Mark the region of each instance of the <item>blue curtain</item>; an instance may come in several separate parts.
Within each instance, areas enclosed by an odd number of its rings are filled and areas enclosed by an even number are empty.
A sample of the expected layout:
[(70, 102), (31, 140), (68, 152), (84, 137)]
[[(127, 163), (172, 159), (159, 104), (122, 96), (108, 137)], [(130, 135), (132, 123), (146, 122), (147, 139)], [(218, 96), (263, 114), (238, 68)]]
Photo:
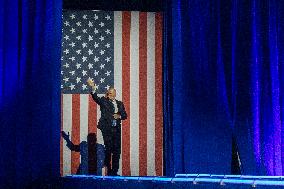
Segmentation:
[(232, 140), (236, 141), (241, 164), (241, 173), (256, 175), (284, 175), (284, 128), (284, 85), (284, 2), (275, 0), (233, 0), (229, 1), (223, 0), (168, 0), (165, 8), (164, 29), (164, 102), (165, 166), (166, 175), (173, 175), (177, 173), (206, 173), (231, 174), (231, 146)]
[(3, 0), (0, 3), (0, 111), (1, 115), (0, 124), (0, 139), (1, 143), (0, 152), (0, 187), (8, 188), (24, 187), (39, 180), (52, 179), (58, 177), (60, 173), (59, 171), (60, 111), (60, 60), (61, 38), (61, 16), (62, 2), (59, 0), (19, 0), (15, 1)]

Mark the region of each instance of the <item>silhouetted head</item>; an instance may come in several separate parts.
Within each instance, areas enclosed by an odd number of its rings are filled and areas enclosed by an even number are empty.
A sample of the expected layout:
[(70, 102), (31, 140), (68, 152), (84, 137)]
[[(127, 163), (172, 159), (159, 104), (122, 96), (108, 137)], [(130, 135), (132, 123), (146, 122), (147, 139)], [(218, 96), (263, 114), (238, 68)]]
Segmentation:
[(89, 133), (87, 137), (87, 141), (89, 145), (94, 145), (98, 142), (97, 141), (96, 133)]

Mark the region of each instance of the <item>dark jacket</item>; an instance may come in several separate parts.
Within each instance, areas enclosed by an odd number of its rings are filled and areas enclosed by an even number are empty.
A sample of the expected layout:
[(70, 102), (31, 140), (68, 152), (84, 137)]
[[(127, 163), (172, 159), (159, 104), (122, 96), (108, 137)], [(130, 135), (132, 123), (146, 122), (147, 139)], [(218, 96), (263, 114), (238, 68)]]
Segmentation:
[[(101, 117), (100, 119), (97, 127), (102, 131), (110, 129), (112, 126), (112, 122), (114, 119), (113, 114), (114, 116), (115, 110), (114, 106), (112, 102), (109, 98), (103, 97), (99, 97), (98, 98), (97, 93), (91, 93), (93, 99), (100, 107), (101, 113)], [(118, 111), (117, 113), (121, 116), (121, 118), (116, 120), (116, 123), (119, 128), (121, 125), (121, 120), (123, 120), (127, 119), (127, 114), (125, 110), (124, 104), (120, 101), (116, 100)]]

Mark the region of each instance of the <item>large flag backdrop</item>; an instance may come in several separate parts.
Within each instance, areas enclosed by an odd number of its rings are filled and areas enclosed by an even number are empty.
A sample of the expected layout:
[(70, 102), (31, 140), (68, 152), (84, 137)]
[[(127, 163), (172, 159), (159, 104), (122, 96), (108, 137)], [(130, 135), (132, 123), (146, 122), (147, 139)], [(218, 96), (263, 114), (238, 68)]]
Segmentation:
[[(91, 98), (86, 82), (89, 77), (98, 85), (97, 92), (103, 95), (109, 87), (114, 86), (117, 90), (117, 99), (123, 101), (129, 118), (122, 123), (122, 151), (120, 162), (119, 174), (124, 175), (159, 176), (163, 174), (163, 135), (162, 82), (162, 14), (150, 12), (102, 11), (91, 11), (65, 10), (63, 14), (62, 59), (61, 79), (62, 101), (61, 109), (62, 121), (61, 130), (70, 134), (70, 140), (75, 144), (79, 144), (86, 140), (89, 133), (97, 133), (97, 143), (103, 144), (103, 139), (100, 131), (97, 127), (97, 123), (100, 117), (100, 108)], [(76, 174), (82, 159), (80, 153), (72, 151), (66, 146), (66, 141), (61, 138), (61, 175)]]

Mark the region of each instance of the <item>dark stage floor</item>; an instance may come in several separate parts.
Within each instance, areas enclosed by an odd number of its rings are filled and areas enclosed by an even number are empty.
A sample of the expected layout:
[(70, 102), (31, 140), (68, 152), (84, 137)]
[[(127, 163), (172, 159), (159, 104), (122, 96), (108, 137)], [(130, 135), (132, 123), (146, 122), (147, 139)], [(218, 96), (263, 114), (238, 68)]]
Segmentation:
[(230, 189), (228, 188), (237, 189), (258, 188), (263, 189), (267, 189), (284, 188), (284, 176), (254, 176), (232, 175), (221, 175), (199, 174), (191, 174), (181, 175), (177, 174), (175, 178), (161, 177), (128, 177), (120, 176), (116, 177), (106, 176), (76, 175), (70, 175), (62, 177), (61, 188), (77, 188), (92, 188), (121, 189), (151, 189), (174, 188), (181, 189), (185, 188), (196, 189)]

